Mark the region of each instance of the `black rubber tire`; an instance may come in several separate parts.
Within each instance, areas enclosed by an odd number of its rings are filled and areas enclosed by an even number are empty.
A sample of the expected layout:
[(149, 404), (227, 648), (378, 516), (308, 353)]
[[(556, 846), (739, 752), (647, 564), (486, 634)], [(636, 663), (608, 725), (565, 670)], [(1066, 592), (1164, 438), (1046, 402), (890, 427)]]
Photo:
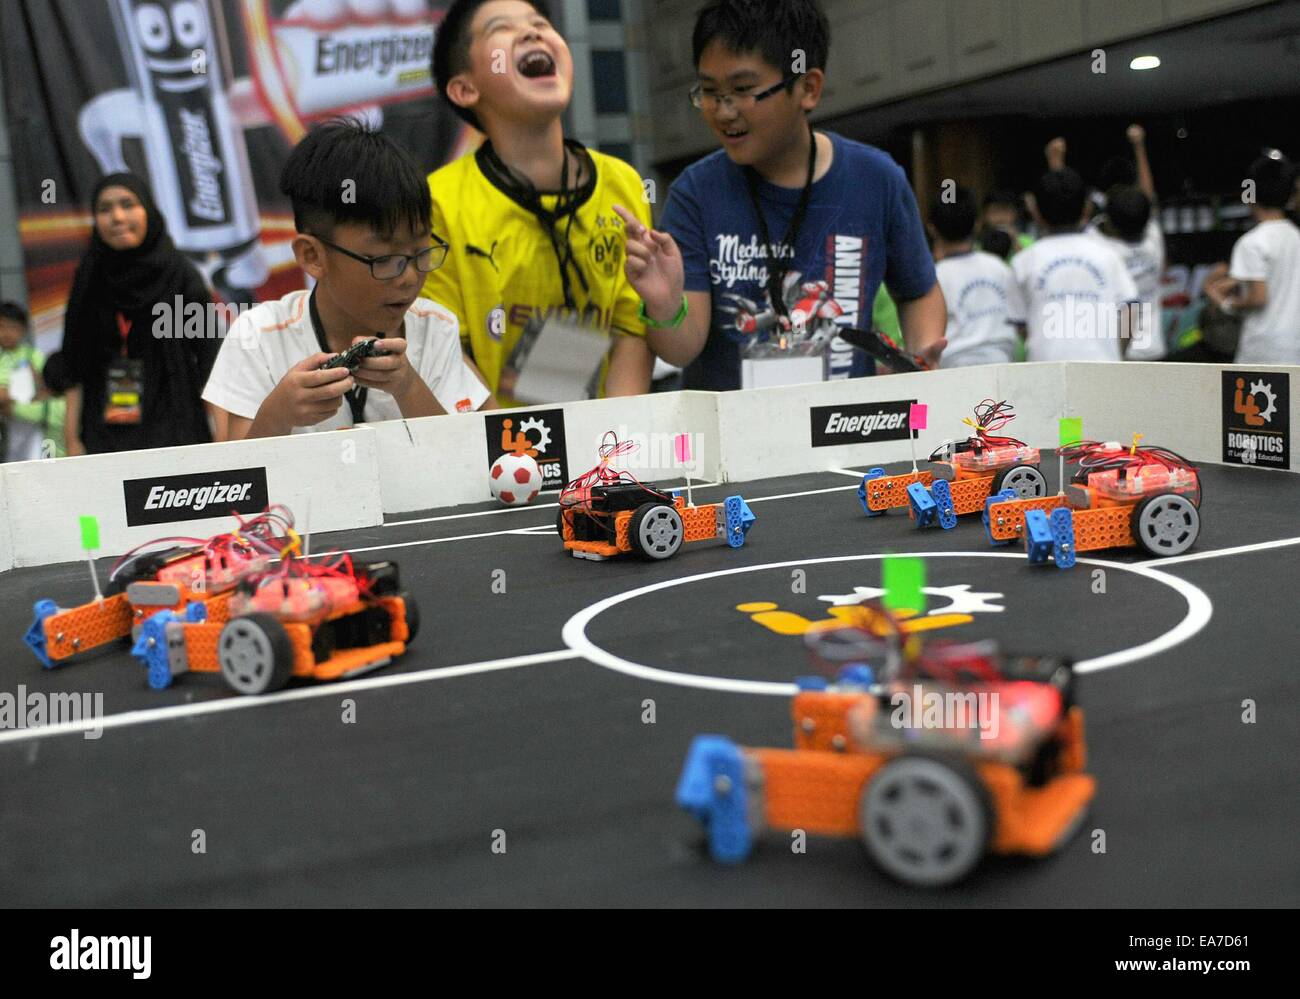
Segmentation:
[(400, 579), (397, 565), (391, 562), (385, 561), (367, 564), (364, 568), (364, 573), (370, 583), (370, 592), (376, 596), (385, 596), (396, 595), (400, 589)]
[(406, 641), (408, 645), (415, 639), (419, 631), (421, 618), (418, 604), (410, 593), (405, 591), (396, 595), (403, 600), (407, 627), (409, 633)]
[(557, 533), (562, 540), (564, 539), (564, 532), (565, 512), (562, 507), (557, 511), (556, 524)]
[[(293, 646), (282, 623), (272, 615), (264, 613), (254, 613), (231, 619), (223, 628), (218, 639), (217, 652), (223, 678), (232, 689), (241, 694), (256, 695), (282, 689), (291, 678), (294, 656)], [(234, 660), (233, 645), (236, 641), (244, 645), (253, 644), (254, 651), (262, 653), (262, 663), (250, 672), (247, 668), (240, 670), (241, 663)]]

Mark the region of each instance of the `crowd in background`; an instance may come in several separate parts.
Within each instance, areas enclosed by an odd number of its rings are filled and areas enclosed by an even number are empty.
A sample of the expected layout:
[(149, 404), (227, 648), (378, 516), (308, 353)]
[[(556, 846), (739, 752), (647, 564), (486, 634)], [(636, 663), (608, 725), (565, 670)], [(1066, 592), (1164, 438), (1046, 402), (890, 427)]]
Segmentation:
[[(807, 125), (824, 82), (830, 29), (817, 0), (775, 0), (758, 20), (744, 0), (714, 0), (699, 12), (693, 43), (699, 81), (690, 95), (721, 147), (687, 169), (673, 185), (655, 229), (632, 167), (564, 138), (560, 125), (573, 75), (566, 45), (538, 6), (524, 0), (456, 0), (440, 27), (432, 68), (441, 97), (487, 137), (476, 151), (424, 178), (404, 149), (356, 121), (319, 126), (291, 153), (280, 186), (295, 208), (294, 254), (313, 286), (242, 314), (225, 338), (159, 338), (152, 333), (155, 308), (214, 301), (193, 263), (174, 247), (146, 183), (129, 173), (103, 177), (91, 195), (93, 229), (67, 304), (62, 349), (48, 359), (29, 344), (27, 314), (14, 303), (0, 303), (0, 401), (6, 461), (255, 437), (510, 405), (527, 349), (526, 324), (502, 303), (532, 301), (595, 314), (611, 339), (594, 394), (621, 395), (650, 391), (655, 363), (682, 370), (669, 387), (738, 390), (746, 344), (734, 301), (748, 301), (774, 324), (790, 319), (782, 301), (790, 284), (829, 272), (827, 239), (871, 248), (849, 294), (871, 305), (869, 322), (933, 368), (1028, 361), (1203, 361), (1300, 365), (1300, 231), (1295, 224), (1297, 172), (1281, 152), (1268, 150), (1245, 173), (1254, 225), (1210, 274), (1191, 324), (1161, 314), (1161, 277), (1167, 265), (1155, 187), (1141, 126), (1127, 130), (1132, 152), (1086, 180), (1070, 166), (1064, 137), (1047, 144), (1045, 170), (1030, 192), (972, 192), (954, 178), (927, 195), (925, 220), (900, 168), (881, 151)], [(622, 230), (625, 251), (612, 268), (574, 254), (577, 231)], [(367, 336), (376, 348), (354, 367), (321, 366)], [(516, 55), (515, 73), (492, 73), (486, 66), (502, 45)], [(782, 58), (795, 40), (808, 59), (804, 72), (791, 73)], [(365, 177), (358, 199), (341, 204), (337, 192), (353, 174)]]

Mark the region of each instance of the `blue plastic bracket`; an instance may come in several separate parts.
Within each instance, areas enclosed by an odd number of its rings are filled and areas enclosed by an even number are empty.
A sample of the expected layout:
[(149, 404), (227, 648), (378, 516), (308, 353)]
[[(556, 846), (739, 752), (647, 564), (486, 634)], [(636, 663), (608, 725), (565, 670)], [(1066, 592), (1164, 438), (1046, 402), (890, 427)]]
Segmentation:
[(725, 498), (725, 506), (727, 537), (727, 543), (734, 548), (739, 548), (743, 546), (749, 531), (757, 519), (741, 496), (737, 495)]
[(915, 520), (915, 527), (920, 528), (928, 526), (935, 521), (938, 508), (929, 491), (921, 482), (915, 482), (908, 486), (907, 491), (908, 500)]
[(702, 735), (693, 739), (676, 791), (677, 804), (695, 816), (705, 827), (708, 834), (710, 851), (715, 860), (725, 863), (738, 863), (747, 857), (752, 847), (752, 833), (749, 827), (743, 753), (736, 744), (722, 736)]
[(173, 682), (167, 646), (166, 627), (171, 622), (196, 623), (207, 621), (206, 605), (198, 602), (190, 602), (180, 614), (172, 610), (162, 610), (152, 615), (143, 622), (138, 638), (131, 649), (132, 654), (148, 668), (148, 685), (155, 690), (165, 689)]
[(943, 530), (950, 530), (956, 527), (958, 520), (949, 484), (945, 479), (935, 479), (930, 489), (931, 496), (936, 505), (938, 521)]
[(1074, 567), (1076, 560), (1075, 540), (1073, 530), (1072, 511), (1067, 507), (1061, 507), (1052, 511), (1049, 518), (1050, 527), (1054, 542), (1053, 557), (1058, 569), (1068, 569)]
[(1054, 546), (1054, 539), (1046, 513), (1041, 510), (1029, 510), (1025, 516), (1025, 544), (1029, 562), (1033, 564), (1044, 564), (1052, 554)]
[(998, 540), (993, 537), (991, 531), (992, 517), (995, 516), (991, 508), (996, 504), (1017, 499), (1018, 495), (1014, 490), (1006, 489), (986, 498), (981, 519), (991, 545), (996, 546), (1003, 546), (1011, 544), (1011, 540)]
[(866, 516), (871, 517), (884, 515), (885, 511), (874, 511), (870, 509), (868, 502), (868, 483), (872, 480), (885, 477), (885, 470), (881, 467), (875, 467), (868, 470), (861, 481), (857, 494)]
[(837, 685), (870, 688), (875, 682), (874, 670), (868, 665), (860, 664), (849, 664), (842, 668), (836, 680)]
[(35, 602), (34, 608), (34, 619), (32, 623), (24, 634), (24, 642), (33, 652), (44, 668), (54, 668), (54, 663), (49, 659), (44, 628), (44, 621), (58, 612), (57, 604), (52, 600), (46, 599)]

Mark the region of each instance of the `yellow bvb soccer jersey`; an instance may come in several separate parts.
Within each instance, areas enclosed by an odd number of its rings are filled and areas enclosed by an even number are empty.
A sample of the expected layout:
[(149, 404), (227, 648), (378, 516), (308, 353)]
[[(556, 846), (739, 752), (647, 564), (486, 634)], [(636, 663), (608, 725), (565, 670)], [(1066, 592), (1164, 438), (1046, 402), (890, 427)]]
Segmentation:
[[(487, 150), (480, 148), (433, 172), (428, 179), (433, 202), (432, 227), (451, 247), (443, 266), (427, 275), (421, 295), (447, 307), (459, 317), (461, 341), (504, 407), (515, 402), (498, 391), (501, 374), (529, 319), (566, 311), (565, 292), (555, 247), (544, 223), (517, 198), (486, 163)], [(566, 234), (572, 257), (567, 269), (570, 297), (577, 312), (591, 325), (609, 331), (644, 337), (645, 325), (639, 318), (640, 298), (627, 280), (624, 269), (626, 241), (623, 222), (612, 207), (619, 204), (648, 227), (653, 224), (641, 180), (634, 168), (617, 158), (589, 150), (593, 177), (584, 183), (572, 220), (564, 216), (554, 224), (563, 253)], [(543, 193), (539, 199), (545, 211), (554, 212), (557, 195)]]

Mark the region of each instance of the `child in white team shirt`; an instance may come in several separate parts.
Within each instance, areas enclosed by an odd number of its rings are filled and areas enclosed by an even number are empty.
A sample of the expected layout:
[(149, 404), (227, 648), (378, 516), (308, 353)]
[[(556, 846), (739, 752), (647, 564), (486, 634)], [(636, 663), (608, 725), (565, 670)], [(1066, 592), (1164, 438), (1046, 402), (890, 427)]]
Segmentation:
[(1014, 279), (1012, 270), (1003, 259), (991, 253), (974, 250), (973, 238), (978, 219), (976, 198), (968, 188), (957, 188), (948, 199), (942, 192), (932, 199), (927, 227), (932, 239), (937, 278), (947, 306), (947, 324), (944, 335), (948, 343), (940, 359), (940, 368), (1012, 362), (1018, 338), (1008, 316), (1008, 294)]
[(1025, 330), (1027, 361), (1120, 361), (1123, 356), (1121, 342), (1129, 336), (1129, 306), (1138, 299), (1137, 288), (1118, 255), (1105, 243), (1080, 231), (1085, 217), (1086, 188), (1080, 174), (1068, 167), (1044, 173), (1035, 187), (1032, 212), (1044, 236), (1011, 259), (1015, 281), (1010, 289), (1008, 310), (1011, 321)]
[[(1128, 128), (1127, 137), (1133, 148), (1136, 168), (1128, 164), (1129, 176), (1107, 188), (1104, 212), (1090, 223), (1087, 231), (1107, 244), (1119, 255), (1137, 288), (1140, 307), (1133, 315), (1134, 323), (1127, 341), (1126, 360), (1154, 361), (1165, 357), (1167, 350), (1163, 330), (1160, 285), (1166, 262), (1165, 240), (1157, 217), (1157, 202), (1153, 176), (1145, 146), (1145, 129), (1135, 123)], [(1136, 174), (1136, 183), (1129, 182)]]
[[(353, 426), (357, 423), (470, 411), (494, 404), (489, 388), (461, 351), (457, 318), (438, 304), (418, 297), (425, 275), (440, 264), (448, 249), (429, 229), (430, 195), (423, 174), (408, 154), (388, 138), (354, 121), (336, 121), (317, 128), (301, 141), (285, 163), (280, 187), (293, 204), (297, 234), (292, 245), (298, 264), (317, 282), (311, 291), (298, 291), (245, 312), (230, 328), (203, 392), (221, 441)], [(373, 338), (384, 355), (365, 358), (352, 373), (346, 366), (321, 370), (321, 365), (357, 341)]]
[(1286, 217), (1285, 209), (1294, 192), (1294, 166), (1279, 155), (1261, 157), (1253, 163), (1248, 176), (1256, 188), (1252, 214), (1258, 224), (1235, 243), (1227, 276), (1206, 283), (1206, 294), (1227, 313), (1243, 313), (1242, 329), (1236, 357), (1236, 364), (1300, 364), (1300, 229)]

